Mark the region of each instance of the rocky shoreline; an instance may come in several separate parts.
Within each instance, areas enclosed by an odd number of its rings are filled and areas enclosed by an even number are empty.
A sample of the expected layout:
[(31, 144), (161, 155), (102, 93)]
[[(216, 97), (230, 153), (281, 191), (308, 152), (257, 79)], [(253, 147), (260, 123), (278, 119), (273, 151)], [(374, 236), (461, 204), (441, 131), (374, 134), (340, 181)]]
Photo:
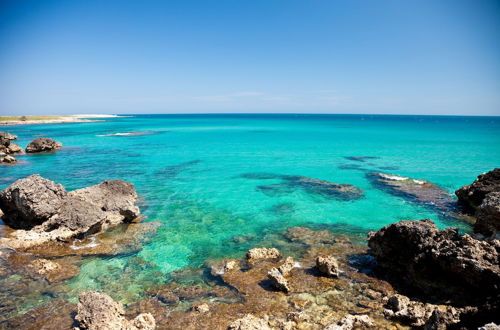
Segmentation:
[(30, 142), (24, 150), (18, 145), (12, 142), (13, 141), (17, 140), (17, 136), (9, 133), (0, 131), (0, 164), (5, 164), (12, 165), (16, 163), (17, 159), (12, 156), (25, 153), (35, 153), (52, 152), (58, 150), (62, 148), (62, 143), (58, 142), (50, 138), (37, 138)]
[[(403, 221), (389, 225), (367, 236), (368, 246), (355, 245), (347, 236), (323, 230), (294, 227), (279, 235), (280, 250), (273, 247), (277, 241), (263, 241), (243, 258), (208, 261), (198, 276), (204, 280), (201, 284), (188, 285), (175, 281), (150, 286), (143, 298), (123, 307), (104, 292), (84, 292), (80, 296), (78, 304), (61, 298), (50, 300), (47, 304), (24, 313), (16, 313), (16, 307), (23, 295), (34, 290), (62, 292), (65, 281), (77, 275), (83, 258), (92, 255), (113, 255), (140, 250), (144, 237), (156, 230), (155, 223), (141, 221), (140, 211), (136, 205), (137, 195), (132, 184), (116, 180), (69, 192), (62, 186), (36, 175), (19, 180), (0, 193), (0, 208), (6, 225), (10, 227), (6, 236), (0, 239), (0, 279), (5, 279), (0, 294), (12, 301), (1, 304), (0, 327), (32, 329), (202, 329), (402, 329), (411, 328), (434, 329), (473, 329), (487, 325), (486, 329), (496, 329), (493, 323), (500, 324), (500, 261), (499, 220), (500, 168), (477, 177), (474, 183), (457, 190), (459, 210), (477, 219), (473, 235), (461, 234), (453, 227), (440, 231), (431, 220)], [(286, 188), (316, 189), (321, 194), (337, 196), (339, 187), (315, 179), (306, 181), (303, 177), (281, 177)], [(424, 183), (415, 182), (433, 193), (423, 195), (444, 203), (435, 203), (438, 208), (448, 208), (450, 201), (435, 193), (437, 189)], [(400, 191), (408, 187), (399, 183), (405, 179), (390, 188)], [(420, 196), (420, 189), (409, 186), (413, 196)], [(108, 235), (121, 225), (124, 229), (113, 235)], [(294, 251), (293, 256), (283, 251)], [(196, 270), (185, 269), (186, 274)]]

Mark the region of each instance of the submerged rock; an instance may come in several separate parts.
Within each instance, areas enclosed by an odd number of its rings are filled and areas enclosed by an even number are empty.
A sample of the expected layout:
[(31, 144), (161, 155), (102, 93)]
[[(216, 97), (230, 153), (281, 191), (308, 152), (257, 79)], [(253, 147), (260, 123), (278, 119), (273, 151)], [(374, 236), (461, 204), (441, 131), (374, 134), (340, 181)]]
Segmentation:
[(457, 195), (459, 204), (470, 214), (475, 215), (477, 219), (474, 229), (477, 232), (489, 235), (500, 231), (500, 167), (478, 176), (476, 180), (471, 184), (460, 188), (454, 193)]
[(284, 234), (286, 238), (293, 242), (298, 242), (310, 245), (319, 244), (330, 244), (335, 243), (335, 236), (332, 231), (328, 230), (313, 230), (306, 227), (291, 227)]
[(138, 315), (134, 320), (129, 320), (124, 317), (125, 312), (123, 308), (120, 304), (115, 302), (112, 298), (105, 294), (93, 291), (80, 294), (75, 320), (79, 322), (79, 329), (98, 330), (111, 330), (118, 329), (137, 330), (135, 329), (151, 330), (156, 328), (156, 323), (154, 317), (149, 313), (145, 313)]
[(325, 198), (343, 200), (355, 200), (363, 197), (363, 191), (359, 188), (349, 184), (335, 183), (324, 180), (317, 179), (304, 176), (292, 175), (283, 175), (271, 173), (247, 173), (240, 176), (247, 179), (268, 180), (278, 179), (283, 182), (264, 185), (260, 185), (255, 188), (267, 195), (272, 196), (283, 195), (292, 193), (299, 189), (304, 191), (309, 194), (319, 195)]
[(51, 301), (43, 306), (30, 310), (24, 314), (10, 319), (4, 322), (0, 323), (0, 327), (4, 329), (16, 329), (51, 330), (63, 330), (72, 329), (74, 321), (73, 316), (76, 309), (76, 305), (64, 299), (59, 298)]
[(410, 288), (422, 294), (436, 297), (440, 296), (459, 304), (483, 302), (487, 297), (494, 297), (500, 293), (500, 240), (480, 241), (466, 234), (461, 236), (454, 227), (440, 231), (430, 219), (418, 221), (403, 221), (386, 226), (374, 233), (370, 233), (368, 239), (368, 245), (372, 254), (376, 257), (379, 268), (385, 271), (388, 275), (407, 283)]
[(368, 160), (380, 159), (380, 157), (372, 156), (346, 156), (345, 159), (353, 161), (362, 162), (366, 162), (364, 161)]
[(361, 189), (349, 184), (342, 184), (329, 182), (329, 181), (300, 176), (301, 177), (290, 177), (288, 180), (290, 185), (294, 187), (299, 187), (303, 189), (307, 192), (321, 195), (328, 198), (333, 198), (343, 200), (351, 200), (360, 198), (364, 195)]
[(60, 149), (61, 149), (62, 145), (60, 142), (56, 142), (56, 141), (50, 138), (36, 138), (36, 139), (30, 142), (25, 149), (26, 153), (30, 153), (47, 152), (54, 151)]
[(79, 268), (73, 264), (67, 262), (55, 261), (44, 259), (36, 259), (27, 266), (32, 269), (34, 273), (42, 276), (52, 283), (59, 282), (72, 278), (80, 273)]
[(372, 184), (387, 191), (392, 194), (441, 212), (449, 213), (456, 212), (456, 202), (447, 191), (428, 181), (424, 180), (419, 180), (407, 177), (379, 172), (373, 172), (366, 175)]
[(337, 260), (332, 256), (318, 256), (316, 260), (316, 266), (320, 272), (321, 273), (328, 276), (337, 277), (339, 276), (339, 268)]
[(62, 186), (36, 175), (31, 176), (17, 181), (0, 193), (0, 207), (3, 211), (6, 224), (16, 229), (20, 228), (27, 229), (14, 231), (9, 237), (0, 239), (1, 244), (15, 248), (26, 248), (52, 241), (65, 241), (75, 237), (103, 232), (118, 224), (130, 222), (139, 216), (139, 209), (135, 204), (137, 196), (134, 186), (130, 183), (118, 180), (105, 181), (100, 184), (67, 193)]

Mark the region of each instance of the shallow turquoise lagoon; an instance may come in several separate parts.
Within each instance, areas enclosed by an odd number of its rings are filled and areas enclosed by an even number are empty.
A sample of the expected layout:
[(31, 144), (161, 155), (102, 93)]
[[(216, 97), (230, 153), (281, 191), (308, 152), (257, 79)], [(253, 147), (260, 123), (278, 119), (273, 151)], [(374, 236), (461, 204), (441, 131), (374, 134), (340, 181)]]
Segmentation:
[[(399, 220), (431, 218), (441, 227), (463, 225), (444, 219), (431, 209), (400, 198), (372, 186), (365, 175), (371, 171), (382, 171), (432, 181), (451, 193), (460, 186), (472, 182), (477, 175), (500, 165), (500, 117), (380, 116), (355, 115), (139, 115), (92, 123), (21, 126), (1, 128), (19, 136), (18, 143), (23, 147), (35, 137), (46, 136), (62, 142), (65, 149), (53, 154), (19, 156), (24, 164), (0, 167), (0, 184), (2, 189), (18, 178), (37, 173), (73, 189), (98, 183), (106, 179), (120, 179), (133, 182), (141, 196), (141, 208), (149, 221), (160, 221), (162, 225), (156, 234), (137, 255), (129, 255), (112, 258), (87, 258), (82, 267), (82, 273), (70, 282), (76, 292), (85, 288), (109, 290), (109, 282), (119, 281), (120, 273), (129, 269), (136, 281), (128, 284), (127, 290), (140, 296), (149, 282), (161, 278), (167, 280), (173, 271), (189, 267), (200, 267), (207, 259), (242, 255), (249, 247), (258, 245), (261, 238), (294, 226), (327, 228), (363, 238), (367, 232)], [(256, 173), (305, 176), (337, 183), (348, 183), (363, 189), (364, 197), (354, 200), (329, 199), (303, 190), (280, 191), (270, 194), (257, 187), (279, 183), (279, 178), (250, 178)], [(112, 133), (148, 132), (143, 135), (112, 135)], [(377, 157), (358, 162), (345, 157)]]

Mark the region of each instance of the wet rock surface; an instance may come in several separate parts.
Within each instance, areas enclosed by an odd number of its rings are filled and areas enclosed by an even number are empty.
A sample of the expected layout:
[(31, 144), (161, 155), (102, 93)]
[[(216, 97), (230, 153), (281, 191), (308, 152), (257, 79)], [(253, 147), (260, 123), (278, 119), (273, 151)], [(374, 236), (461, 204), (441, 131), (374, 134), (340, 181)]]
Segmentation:
[(459, 204), (470, 214), (476, 216), (477, 220), (474, 227), (474, 231), (487, 235), (494, 234), (500, 232), (500, 167), (478, 176), (476, 180), (471, 184), (460, 188), (454, 193), (457, 195)]
[(17, 136), (9, 133), (0, 131), (0, 163), (4, 163), (11, 164), (15, 163), (17, 160), (11, 155), (16, 154), (24, 152), (21, 147), (11, 141), (17, 140)]
[(98, 330), (126, 329), (133, 330), (140, 329), (151, 330), (156, 328), (156, 323), (154, 317), (148, 313), (141, 313), (133, 319), (129, 320), (124, 317), (125, 312), (122, 306), (106, 294), (91, 291), (80, 295), (75, 319), (79, 324), (79, 329)]
[(2, 245), (14, 248), (27, 248), (53, 241), (67, 241), (71, 238), (103, 232), (116, 225), (133, 221), (139, 216), (139, 209), (135, 204), (137, 197), (134, 186), (130, 183), (118, 180), (105, 181), (100, 184), (67, 193), (62, 186), (36, 175), (31, 176), (17, 181), (0, 193), (0, 207), (3, 211), (6, 224), (17, 229), (21, 228), (27, 230), (18, 230), (11, 233), (9, 237), (0, 239)]
[(64, 299), (56, 299), (51, 302), (41, 307), (33, 309), (24, 314), (0, 324), (1, 329), (14, 329), (37, 330), (65, 330), (72, 329), (74, 325), (74, 314), (76, 309), (76, 305)]
[[(365, 247), (353, 244), (347, 237), (323, 230), (317, 231), (300, 227), (290, 229), (282, 235), (283, 242), (279, 242), (280, 250), (269, 248), (259, 248), (248, 254), (259, 256), (249, 268), (247, 257), (242, 260), (228, 259), (208, 263), (212, 268), (199, 273), (205, 283), (195, 284), (189, 280), (186, 285), (175, 282), (152, 287), (146, 297), (124, 307), (109, 298), (103, 298), (99, 292), (81, 301), (77, 310), (73, 305), (73, 320), (79, 321), (72, 326), (91, 329), (103, 326), (101, 322), (123, 325), (147, 328), (153, 319), (158, 329), (198, 329), (202, 328), (219, 329), (314, 329), (405, 329), (409, 327), (419, 327), (427, 329), (464, 328), (475, 328), (496, 320), (493, 305), (459, 306), (432, 303), (399, 293), (386, 281), (373, 276), (373, 271), (367, 271), (372, 263)], [(335, 259), (341, 272), (338, 277), (326, 276), (319, 271), (317, 264), (319, 256), (330, 256)], [(269, 273), (274, 269), (287, 281), (288, 291), (277, 290), (276, 284), (269, 279)], [(182, 279), (189, 278), (194, 271), (185, 270), (172, 277)], [(285, 251), (300, 249), (299, 257), (290, 258)], [(20, 317), (7, 320), (1, 325), (16, 321), (27, 320), (27, 313)], [(127, 273), (126, 268), (123, 272), (122, 285), (129, 285), (125, 278)], [(315, 240), (310, 237), (321, 237)]]
[[(331, 234), (336, 237), (327, 244), (302, 245), (305, 253), (300, 259), (290, 258), (261, 258), (248, 269), (246, 259), (231, 264), (230, 270), (222, 272), (216, 271), (224, 268), (225, 260), (213, 265), (210, 279), (216, 286), (207, 289), (210, 293), (206, 296), (199, 295), (190, 300), (188, 305), (183, 308), (183, 302), (172, 305), (161, 303), (163, 307), (151, 312), (155, 317), (158, 328), (179, 329), (198, 329), (202, 328), (219, 329), (305, 329), (323, 329), (330, 325), (334, 329), (371, 328), (406, 328), (386, 318), (383, 314), (384, 296), (392, 296), (394, 292), (388, 283), (367, 276), (348, 265), (350, 254), (366, 253), (366, 248), (350, 244), (343, 236)], [(316, 269), (316, 259), (318, 255), (331, 255), (336, 257), (346, 270), (345, 276), (335, 278), (322, 276)], [(273, 269), (286, 279), (289, 285), (288, 293), (278, 290), (268, 276)], [(222, 303), (225, 295), (236, 295), (240, 298), (229, 303)], [(193, 307), (205, 303), (209, 308), (203, 307), (201, 312)], [(143, 306), (154, 306), (152, 300), (145, 300)], [(149, 309), (143, 308), (129, 315), (133, 316)], [(221, 296), (215, 296), (213, 292), (226, 292)], [(153, 295), (152, 298), (159, 302), (159, 297)], [(288, 241), (294, 247), (298, 242)]]
[(62, 145), (60, 142), (56, 142), (56, 141), (50, 138), (36, 138), (36, 139), (30, 142), (25, 149), (26, 153), (50, 152), (56, 150), (61, 149)]
[(429, 219), (418, 221), (403, 221), (389, 225), (376, 232), (369, 235), (368, 244), (371, 253), (376, 257), (378, 267), (408, 288), (409, 292), (417, 292), (429, 298), (434, 297), (436, 301), (450, 301), (460, 305), (481, 303), (490, 299), (497, 299), (500, 292), (500, 240), (483, 241), (475, 239), (468, 235), (459, 235), (456, 229), (450, 228), (439, 231), (436, 225)]
[(316, 267), (318, 268), (319, 272), (327, 276), (338, 277), (339, 275), (339, 268), (337, 260), (333, 257), (331, 256), (327, 256), (321, 255), (316, 258)]
[(396, 319), (407, 325), (414, 327), (423, 327), (426, 329), (446, 329), (452, 325), (460, 322), (460, 318), (461, 310), (450, 306), (440, 305), (441, 306), (410, 300), (408, 297), (397, 294), (389, 298), (386, 305), (387, 309), (383, 313), (389, 318)]

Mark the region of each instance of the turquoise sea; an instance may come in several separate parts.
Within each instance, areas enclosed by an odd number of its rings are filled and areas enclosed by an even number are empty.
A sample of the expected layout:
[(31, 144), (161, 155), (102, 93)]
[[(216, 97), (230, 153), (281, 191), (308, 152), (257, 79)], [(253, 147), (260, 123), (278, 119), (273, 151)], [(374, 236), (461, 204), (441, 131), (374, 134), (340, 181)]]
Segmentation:
[[(95, 184), (107, 179), (121, 179), (134, 183), (141, 197), (141, 208), (148, 221), (159, 221), (162, 225), (140, 252), (111, 258), (88, 257), (83, 262), (80, 275), (70, 281), (71, 292), (64, 293), (73, 297), (82, 289), (100, 289), (125, 302), (141, 296), (150, 282), (169, 281), (174, 271), (202, 266), (206, 260), (232, 256), (242, 256), (248, 248), (258, 246), (261, 239), (295, 225), (329, 229), (350, 234), (362, 240), (367, 232), (403, 219), (432, 218), (441, 227), (459, 225), (443, 218), (432, 209), (390, 194), (372, 185), (365, 175), (371, 171), (379, 171), (428, 180), (452, 193), (461, 186), (472, 182), (477, 175), (500, 166), (500, 117), (388, 116), (362, 115), (134, 115), (126, 117), (107, 119), (103, 122), (2, 127), (1, 129), (20, 136), (17, 142), (23, 147), (35, 137), (50, 137), (63, 143), (64, 149), (52, 154), (24, 155), (17, 157), (24, 162), (16, 166), (0, 166), (0, 189), (4, 188), (17, 179), (36, 173), (62, 184), (69, 190)], [(265, 186), (282, 183), (281, 175), (296, 175), (353, 185), (363, 190), (364, 197), (352, 200), (330, 198), (302, 189), (266, 189)], [(120, 287), (120, 277), (129, 270), (132, 275), (126, 286), (127, 296), (109, 288)], [(141, 135), (112, 134), (145, 132)], [(348, 159), (367, 156), (374, 158)]]

